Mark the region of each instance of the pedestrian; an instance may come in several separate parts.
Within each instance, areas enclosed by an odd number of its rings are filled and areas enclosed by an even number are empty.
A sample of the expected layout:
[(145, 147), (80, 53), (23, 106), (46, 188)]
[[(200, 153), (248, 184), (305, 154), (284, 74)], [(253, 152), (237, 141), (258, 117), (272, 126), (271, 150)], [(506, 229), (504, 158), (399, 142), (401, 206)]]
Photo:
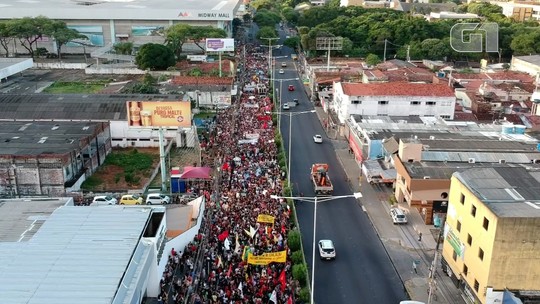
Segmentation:
[(415, 261), (413, 261), (413, 270), (416, 275), (417, 273), (417, 266)]
[(422, 240), (422, 233), (420, 232), (418, 236), (418, 241), (421, 242)]

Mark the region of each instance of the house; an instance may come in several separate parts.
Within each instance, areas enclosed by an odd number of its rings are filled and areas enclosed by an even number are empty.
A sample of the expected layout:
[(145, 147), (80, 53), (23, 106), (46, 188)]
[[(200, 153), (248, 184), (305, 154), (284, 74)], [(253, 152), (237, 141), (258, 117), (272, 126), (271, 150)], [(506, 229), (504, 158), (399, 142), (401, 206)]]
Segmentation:
[(507, 2), (497, 1), (490, 2), (493, 4), (499, 5), (503, 8), (502, 13), (506, 16), (520, 22), (530, 20), (535, 20), (540, 22), (540, 4), (536, 1), (519, 1), (515, 0)]
[(191, 100), (195, 102), (195, 108), (215, 108), (221, 106), (230, 106), (232, 96), (236, 96), (237, 92), (233, 77), (207, 77), (185, 76), (175, 76), (170, 81), (170, 86), (173, 86), (177, 90), (187, 95)]
[(379, 83), (351, 83), (339, 82), (334, 84), (334, 94), (333, 105), (339, 119), (340, 123), (344, 123), (350, 116), (355, 114), (362, 115), (385, 116), (437, 116), (446, 119), (452, 119), (454, 115), (454, 108), (456, 99), (452, 88), (444, 84), (432, 84), (399, 82)]
[(538, 166), (502, 166), (489, 168), (477, 168), (453, 173), (448, 198), (448, 211), (445, 224), (442, 257), (443, 269), (463, 292), (463, 296), (473, 303), (506, 303), (503, 299), (506, 292), (511, 292), (524, 303), (537, 303), (540, 299), (540, 262), (540, 257), (536, 248), (539, 241), (540, 229), (540, 171)]
[(75, 122), (63, 121), (59, 122), (41, 121), (20, 122), (16, 121), (1, 121), (0, 126), (0, 137), (2, 141), (0, 148), (0, 195), (9, 197), (39, 195), (63, 195), (67, 192), (79, 190), (83, 181), (101, 165), (112, 149), (110, 129), (109, 122)]

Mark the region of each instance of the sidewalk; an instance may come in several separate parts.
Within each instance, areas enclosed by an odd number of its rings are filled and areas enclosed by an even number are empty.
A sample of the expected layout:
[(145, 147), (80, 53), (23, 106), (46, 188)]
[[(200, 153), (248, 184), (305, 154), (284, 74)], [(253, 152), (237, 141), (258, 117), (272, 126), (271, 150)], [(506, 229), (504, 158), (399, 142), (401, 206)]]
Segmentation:
[[(362, 207), (368, 216), (393, 264), (410, 298), (417, 301), (428, 302), (429, 278), (429, 271), (434, 259), (438, 229), (433, 229), (433, 226), (425, 225), (418, 211), (412, 210), (405, 204), (393, 205), (404, 210), (407, 215), (408, 225), (396, 226), (392, 224), (389, 214), (391, 206), (389, 200), (392, 189), (385, 186), (372, 186), (363, 180), (359, 166), (348, 150), (339, 147), (335, 149), (337, 157), (341, 164), (350, 182), (352, 192), (362, 192), (363, 196), (361, 200)], [(432, 298), (432, 303), (450, 303), (457, 304), (464, 303), (459, 290), (455, 287), (450, 278), (442, 272), (439, 255), (436, 267), (435, 286), (437, 286), (435, 294)], [(326, 116), (321, 107), (315, 107), (319, 118), (322, 122)], [(419, 241), (419, 233), (423, 235)], [(337, 140), (346, 141), (338, 138)]]

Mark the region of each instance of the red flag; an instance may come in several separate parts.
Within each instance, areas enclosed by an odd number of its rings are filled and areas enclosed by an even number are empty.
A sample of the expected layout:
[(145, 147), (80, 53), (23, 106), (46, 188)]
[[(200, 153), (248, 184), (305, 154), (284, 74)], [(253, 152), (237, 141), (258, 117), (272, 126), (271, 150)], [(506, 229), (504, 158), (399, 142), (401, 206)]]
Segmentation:
[(218, 237), (219, 241), (223, 241), (222, 242), (229, 236), (229, 231), (227, 230), (225, 230), (225, 231), (221, 233)]
[(230, 277), (232, 270), (232, 264), (231, 264), (228, 271), (226, 276), (229, 277)]
[(287, 304), (293, 304), (293, 301), (292, 296), (293, 295), (289, 296), (288, 301), (287, 299)]
[(283, 270), (280, 275), (279, 277), (279, 281), (281, 284), (281, 291), (283, 292), (285, 290), (286, 286), (286, 275), (285, 270)]

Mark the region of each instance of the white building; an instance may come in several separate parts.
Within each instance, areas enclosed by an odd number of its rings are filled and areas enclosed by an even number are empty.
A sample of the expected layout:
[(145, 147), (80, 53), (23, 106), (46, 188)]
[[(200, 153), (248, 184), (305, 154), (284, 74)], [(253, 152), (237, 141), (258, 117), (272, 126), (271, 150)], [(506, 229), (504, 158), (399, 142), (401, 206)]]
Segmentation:
[(536, 76), (540, 74), (540, 55), (530, 55), (526, 56), (514, 56), (512, 57), (510, 70), (522, 72), (526, 73), (532, 76)]
[(540, 21), (540, 3), (536, 2), (518, 1), (511, 1), (507, 2), (497, 1), (490, 1), (490, 3), (500, 6), (503, 8), (502, 12), (505, 16), (510, 17), (519, 21), (532, 20)]
[(476, 19), (480, 18), (477, 14), (467, 13), (462, 13), (448, 12), (442, 11), (440, 12), (431, 12), (429, 15), (429, 20), (443, 19)]
[(333, 105), (336, 112), (341, 123), (343, 123), (352, 115), (391, 116), (429, 116), (452, 120), (454, 116), (454, 110), (456, 99), (453, 89), (444, 84), (431, 84), (396, 82), (390, 82), (388, 83), (374, 83), (370, 84), (358, 83), (334, 83), (334, 94)]

